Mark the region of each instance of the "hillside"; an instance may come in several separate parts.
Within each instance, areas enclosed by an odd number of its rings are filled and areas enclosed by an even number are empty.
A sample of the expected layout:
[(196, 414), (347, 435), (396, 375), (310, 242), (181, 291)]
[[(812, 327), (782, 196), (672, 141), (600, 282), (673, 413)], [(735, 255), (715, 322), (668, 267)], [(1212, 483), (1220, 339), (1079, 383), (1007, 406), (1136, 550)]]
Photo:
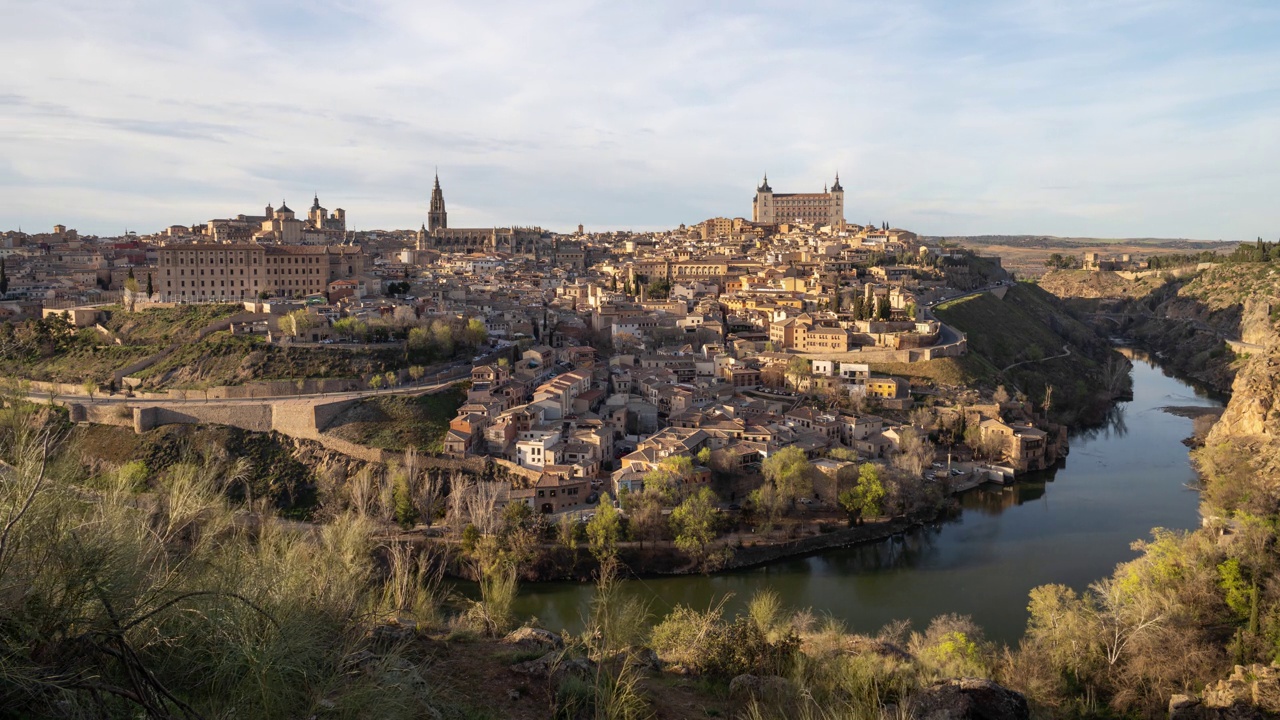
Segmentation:
[(225, 327), (229, 319), (246, 313), (241, 305), (209, 304), (144, 309), (129, 313), (119, 306), (103, 308), (107, 316), (99, 328), (76, 329), (58, 317), (0, 326), (0, 358), (8, 375), (29, 380), (80, 384), (88, 379), (107, 386), (114, 373), (153, 357), (155, 364), (130, 374), (142, 380), (140, 389), (195, 388), (240, 384), (260, 380), (363, 377), (402, 368), (407, 364), (400, 343), (356, 347), (290, 348), (269, 344), (261, 336), (233, 336)]
[(1168, 366), (1225, 393), (1242, 363), (1224, 342), (1229, 339), (1258, 344), (1280, 326), (1280, 270), (1271, 263), (1234, 263), (1219, 265), (1185, 277), (1162, 276), (1129, 281), (1113, 273), (1056, 270), (1040, 280), (1041, 287), (1065, 299), (1068, 306), (1083, 316), (1089, 316), (1102, 332), (1130, 339), (1159, 355)]
[(1088, 424), (1100, 420), (1112, 400), (1128, 391), (1127, 376), (1123, 358), (1113, 351), (1106, 339), (1072, 316), (1060, 300), (1035, 285), (1020, 283), (1010, 288), (1003, 299), (994, 294), (986, 293), (943, 304), (935, 310), (938, 318), (968, 335), (968, 350), (997, 371), (988, 381), (1003, 383), (1026, 394), (1033, 402), (1042, 403), (1047, 386), (1053, 386), (1052, 402), (1055, 414), (1069, 424)]
[(466, 399), (466, 392), (459, 385), (442, 392), (412, 397), (398, 396), (383, 396), (367, 399), (346, 410), (331, 423), (326, 432), (347, 441), (388, 450), (398, 451), (413, 447), (428, 453), (440, 453), (443, 448), (442, 443), (450, 422)]

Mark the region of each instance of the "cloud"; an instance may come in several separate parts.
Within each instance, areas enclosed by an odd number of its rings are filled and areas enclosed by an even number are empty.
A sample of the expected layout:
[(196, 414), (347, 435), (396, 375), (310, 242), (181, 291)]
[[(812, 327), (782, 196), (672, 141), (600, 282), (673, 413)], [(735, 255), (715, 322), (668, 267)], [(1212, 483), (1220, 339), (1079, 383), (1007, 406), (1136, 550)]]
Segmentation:
[(355, 227), (415, 227), (424, 219), (433, 170), (439, 167), (453, 224), (667, 228), (717, 215), (746, 215), (761, 171), (781, 190), (817, 190), (840, 170), (850, 220), (884, 219), (927, 233), (1029, 232), (1065, 235), (1160, 235), (1247, 239), (1275, 228), (1280, 152), (1280, 50), (1272, 42), (1280, 14), (1272, 5), (1143, 0), (930, 2), (677, 3), (546, 2), (422, 3), (411, 0), (234, 0), (230, 2), (11, 3), (0, 37), (13, 61), (0, 68), (0, 154), (9, 166), (0, 176), (0, 227), (69, 224), (87, 232), (113, 232), (123, 224), (144, 229), (255, 210), (266, 202), (318, 192), (327, 207), (344, 206)]

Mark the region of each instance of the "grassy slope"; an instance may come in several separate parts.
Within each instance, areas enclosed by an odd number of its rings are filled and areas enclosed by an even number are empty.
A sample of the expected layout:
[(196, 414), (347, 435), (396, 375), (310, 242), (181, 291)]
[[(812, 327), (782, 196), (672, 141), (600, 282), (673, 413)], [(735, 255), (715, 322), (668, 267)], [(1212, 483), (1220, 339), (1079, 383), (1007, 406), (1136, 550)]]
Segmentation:
[(990, 384), (998, 375), (998, 369), (979, 355), (969, 354), (956, 358), (942, 358), (928, 362), (914, 363), (876, 363), (871, 365), (871, 370), (876, 373), (922, 380), (934, 386), (968, 387), (978, 384)]
[(150, 368), (137, 374), (145, 380), (145, 387), (202, 387), (240, 384), (256, 380), (357, 377), (403, 367), (403, 351), (397, 348), (354, 350), (334, 348), (283, 348), (269, 344), (259, 337), (247, 336), (232, 336), (225, 331), (211, 335), (201, 342), (183, 346)]
[(998, 374), (994, 379), (1022, 390), (1039, 402), (1049, 384), (1054, 386), (1055, 404), (1068, 422), (1088, 422), (1095, 411), (1099, 364), (1105, 361), (1111, 351), (1108, 344), (1087, 326), (1073, 318), (1057, 298), (1035, 285), (1020, 283), (1010, 288), (1003, 300), (986, 293), (939, 306), (936, 313), (941, 320), (967, 334), (969, 351), (994, 367), (1002, 369), (1019, 362), (1062, 354), (1064, 345), (1072, 352), (1068, 357), (1032, 362)]
[(172, 342), (192, 339), (197, 331), (214, 321), (241, 311), (243, 307), (235, 305), (204, 305), (151, 309), (128, 313), (118, 306), (106, 307), (111, 316), (102, 324), (122, 341), (118, 346), (93, 329), (81, 330), (59, 353), (47, 358), (29, 361), (6, 371), (33, 380), (78, 383), (88, 378), (106, 383), (112, 372), (163, 350)]
[(439, 393), (414, 397), (388, 396), (369, 399), (347, 410), (335, 420), (327, 432), (343, 439), (360, 444), (396, 451), (412, 445), (425, 452), (440, 452), (449, 423), (466, 399), (466, 392), (455, 386)]

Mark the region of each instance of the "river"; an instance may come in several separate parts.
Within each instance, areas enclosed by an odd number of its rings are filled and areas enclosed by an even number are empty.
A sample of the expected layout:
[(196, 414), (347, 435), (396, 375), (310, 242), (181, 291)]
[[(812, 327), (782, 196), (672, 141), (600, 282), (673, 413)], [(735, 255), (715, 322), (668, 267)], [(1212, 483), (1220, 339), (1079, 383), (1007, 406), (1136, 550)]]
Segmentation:
[[(1080, 589), (1112, 572), (1116, 563), (1136, 557), (1131, 543), (1149, 537), (1151, 528), (1193, 529), (1198, 523), (1195, 477), (1183, 439), (1192, 434), (1192, 421), (1161, 410), (1169, 406), (1218, 406), (1222, 404), (1136, 354), (1133, 366), (1133, 400), (1117, 405), (1106, 426), (1073, 434), (1064, 466), (1005, 488), (986, 486), (964, 493), (959, 517), (888, 540), (777, 562), (763, 567), (708, 576), (685, 576), (628, 580), (623, 589), (647, 599), (656, 617), (680, 603), (703, 609), (731, 593), (726, 609), (735, 612), (760, 588), (774, 589), (786, 605), (840, 618), (851, 630), (872, 633), (893, 619), (907, 619), (922, 630), (932, 617), (949, 612), (971, 615), (993, 640), (1015, 644), (1025, 628), (1028, 591), (1041, 584), (1062, 583)], [(536, 617), (545, 628), (578, 630), (593, 590), (589, 584), (543, 583), (521, 587), (515, 609), (519, 617)]]

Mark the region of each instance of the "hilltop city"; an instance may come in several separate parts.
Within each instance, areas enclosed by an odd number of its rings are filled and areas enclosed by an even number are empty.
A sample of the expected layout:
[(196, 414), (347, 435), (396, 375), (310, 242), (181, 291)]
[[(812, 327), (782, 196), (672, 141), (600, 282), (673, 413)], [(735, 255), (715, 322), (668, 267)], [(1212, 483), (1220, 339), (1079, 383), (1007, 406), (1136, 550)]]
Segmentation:
[[(299, 608), (277, 585), (351, 594), (316, 602), (323, 617), (348, 617), (330, 632), (355, 632), (358, 661), (447, 668), (461, 700), (414, 699), (429, 706), (489, 707), (497, 690), (476, 678), (518, 678), (502, 697), (530, 717), (593, 703), (674, 703), (651, 683), (668, 682), (715, 712), (767, 707), (785, 718), (792, 662), (803, 656), (834, 664), (824, 647), (859, 647), (851, 658), (882, 657), (875, 676), (904, 684), (883, 694), (834, 688), (826, 698), (947, 704), (954, 693), (982, 692), (984, 705), (1014, 704), (1010, 718), (1027, 718), (1024, 696), (989, 682), (934, 678), (993, 674), (1042, 703), (1069, 702), (1070, 691), (1025, 683), (1019, 662), (1057, 667), (1026, 645), (1006, 669), (971, 619), (945, 614), (917, 633), (901, 627), (874, 641), (778, 608), (778, 596), (759, 590), (739, 618), (679, 605), (649, 631), (642, 607), (618, 599), (619, 577), (716, 573), (867, 543), (914, 542), (976, 501), (999, 513), (1021, 503), (1065, 467), (1070, 441), (1102, 427), (1124, 435), (1123, 401), (1134, 399), (1134, 351), (1113, 341), (1126, 336), (1209, 387), (1226, 390), (1237, 373), (1255, 386), (1274, 335), (1274, 243), (1244, 244), (1227, 254), (1182, 243), (1099, 246), (997, 237), (1007, 262), (987, 242), (925, 237), (886, 222), (851, 223), (839, 175), (817, 192), (778, 192), (763, 177), (742, 217), (715, 217), (662, 232), (553, 232), (536, 227), (453, 227), (439, 176), (423, 193), (425, 217), (417, 229), (353, 231), (346, 210), (325, 208), (317, 194), (303, 217), (286, 203), (145, 235), (95, 238), (58, 225), (49, 233), (4, 232), (0, 240), (0, 358), (4, 365), (0, 476), (12, 507), (36, 505), (30, 538), (73, 537), (55, 529), (69, 506), (121, 537), (146, 524), (156, 557), (185, 557), (209, 571), (148, 571), (146, 582), (187, 582), (184, 604), (222, 582), (232, 600), (267, 604), (275, 617)], [(552, 633), (514, 611), (518, 584), (551, 580), (596, 584), (582, 636)], [(1243, 477), (1233, 439), (1206, 441), (1215, 408), (1165, 408), (1196, 418), (1197, 459), (1213, 469), (1208, 495), (1226, 507), (1239, 503), (1220, 477)], [(249, 567), (277, 567), (269, 581), (214, 579), (228, 559), (274, 549), (289, 561), (257, 556)], [(1111, 689), (1115, 707), (1154, 707), (1180, 685), (1159, 679), (1159, 690), (1137, 701)], [(1093, 590), (1059, 599), (1078, 616), (1106, 598)], [(1062, 608), (1035, 605), (1058, 585), (1032, 590), (1033, 629)], [(89, 698), (101, 708), (151, 702), (149, 684), (118, 702)], [(1226, 426), (1256, 432), (1260, 421), (1228, 412)], [(629, 616), (640, 634), (622, 638), (610, 612)], [(473, 596), (450, 591), (445, 578), (475, 582)], [(314, 694), (275, 685), (261, 699)], [(40, 556), (80, 558), (77, 544)], [(32, 579), (52, 572), (40, 563), (23, 566)], [(713, 691), (685, 675), (729, 682)], [(572, 692), (593, 673), (605, 683)], [(458, 642), (481, 642), (471, 654), (456, 652)], [(58, 490), (42, 490), (47, 464)], [(673, 705), (656, 716), (687, 717)]]
[[(641, 496), (648, 477), (687, 460), (673, 504), (716, 474), (731, 479), (723, 504), (738, 507), (758, 486), (762, 464), (785, 448), (796, 448), (817, 469), (815, 491), (799, 500), (839, 513), (841, 491), (852, 485), (859, 463), (898, 461), (918, 483), (937, 479), (953, 490), (1051, 466), (1065, 449), (1065, 430), (1024, 396), (982, 400), (971, 389), (930, 390), (928, 407), (917, 411), (921, 379), (878, 371), (966, 355), (966, 335), (936, 317), (934, 307), (988, 292), (1000, 298), (1011, 288), (999, 260), (956, 246), (925, 243), (909, 229), (845, 222), (845, 193), (838, 176), (822, 192), (776, 193), (765, 176), (751, 201), (750, 219), (717, 217), (662, 233), (553, 233), (534, 227), (452, 228), (438, 175), (430, 192), (426, 221), (416, 231), (358, 232), (348, 229), (345, 209), (327, 210), (317, 196), (303, 218), (284, 202), (255, 214), (213, 219), (202, 225), (174, 225), (152, 235), (96, 239), (58, 225), (51, 233), (7, 232), (0, 240), (4, 260), (6, 320), (63, 315), (79, 328), (98, 329), (102, 344), (120, 340), (101, 324), (120, 307), (136, 313), (193, 305), (232, 304), (241, 310), (225, 330), (283, 348), (324, 348), (334, 353), (385, 342), (433, 350), (438, 363), (350, 379), (348, 390), (400, 386), (407, 393), (447, 372), (470, 380), (465, 397), (435, 450), (449, 458), (486, 457), (508, 469), (511, 483), (499, 501), (520, 500), (539, 513), (588, 512), (601, 494)], [(93, 379), (101, 402), (120, 394), (145, 412), (148, 391), (182, 387), (143, 376), (149, 357)], [(936, 451), (928, 437), (948, 428), (953, 452)], [(460, 362), (449, 328), (478, 356)]]

